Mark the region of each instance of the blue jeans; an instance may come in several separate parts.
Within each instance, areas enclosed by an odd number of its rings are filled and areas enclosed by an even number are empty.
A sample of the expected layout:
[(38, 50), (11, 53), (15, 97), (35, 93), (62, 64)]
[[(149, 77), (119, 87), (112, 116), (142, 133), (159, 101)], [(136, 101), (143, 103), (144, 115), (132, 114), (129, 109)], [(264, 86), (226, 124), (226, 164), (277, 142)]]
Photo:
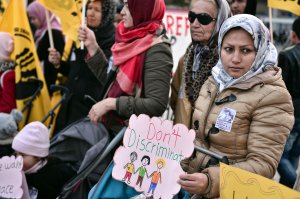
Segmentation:
[(295, 123), (291, 132), (287, 140), (281, 159), (278, 166), (278, 171), (280, 175), (280, 178), (279, 183), (280, 183), (291, 188), (293, 188), (295, 182), (297, 177), (297, 175), (296, 171), (298, 167), (299, 162), (300, 150), (300, 118), (295, 118)]

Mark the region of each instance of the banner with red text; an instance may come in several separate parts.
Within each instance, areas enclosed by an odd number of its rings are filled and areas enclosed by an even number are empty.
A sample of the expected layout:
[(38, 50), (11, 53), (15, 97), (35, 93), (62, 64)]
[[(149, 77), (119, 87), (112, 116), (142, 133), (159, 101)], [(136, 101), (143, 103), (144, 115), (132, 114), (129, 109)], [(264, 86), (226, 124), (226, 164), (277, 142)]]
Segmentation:
[(172, 49), (174, 65), (173, 70), (174, 71), (176, 70), (178, 62), (180, 58), (180, 57), (184, 55), (187, 48), (191, 41), (190, 30), (190, 24), (188, 20), (188, 10), (167, 10), (164, 17), (163, 21), (165, 25), (167, 33), (168, 36), (171, 41), (172, 45)]

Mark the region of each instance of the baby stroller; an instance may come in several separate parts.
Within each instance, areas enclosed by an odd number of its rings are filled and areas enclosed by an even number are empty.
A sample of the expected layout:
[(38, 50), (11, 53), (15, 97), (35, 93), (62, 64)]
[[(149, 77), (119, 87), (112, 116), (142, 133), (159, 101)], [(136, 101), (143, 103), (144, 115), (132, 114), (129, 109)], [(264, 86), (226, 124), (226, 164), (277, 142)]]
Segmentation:
[(23, 89), (18, 89), (18, 84), (17, 87), (17, 93), (16, 97), (17, 99), (24, 98), (28, 98), (28, 99), (24, 105), (24, 106), (21, 111), (25, 116), (25, 120), (24, 125), (26, 125), (28, 123), (32, 109), (33, 103), (36, 98), (40, 93), (43, 87), (43, 81), (40, 80), (35, 78), (32, 78), (28, 80), (28, 82), (22, 84), (22, 88), (25, 87), (26, 87), (26, 91), (23, 91)]
[[(75, 171), (77, 171), (77, 175), (64, 186), (60, 195), (58, 198), (87, 198), (87, 195), (92, 186), (97, 182), (112, 158), (114, 149), (118, 146), (122, 138), (126, 128), (125, 127), (116, 135), (107, 131), (104, 125), (100, 123), (97, 125), (92, 124), (87, 117), (74, 122), (66, 127), (52, 138), (50, 145), (50, 155), (58, 158), (69, 164), (71, 164)], [(103, 88), (100, 99), (104, 97), (109, 84), (114, 80), (116, 72), (111, 69), (106, 83)], [(90, 96), (86, 96), (87, 102), (96, 102)]]
[(72, 165), (73, 168), (77, 171), (77, 175), (67, 183), (65, 184), (59, 197), (57, 197), (63, 199), (68, 198), (87, 198), (87, 195), (92, 186), (96, 183), (112, 158), (113, 152), (120, 143), (123, 137), (126, 127), (124, 127), (112, 140), (112, 136), (100, 122), (96, 125), (92, 124), (88, 118), (84, 118), (71, 124), (64, 129), (51, 140), (50, 147), (50, 155), (58, 158)]

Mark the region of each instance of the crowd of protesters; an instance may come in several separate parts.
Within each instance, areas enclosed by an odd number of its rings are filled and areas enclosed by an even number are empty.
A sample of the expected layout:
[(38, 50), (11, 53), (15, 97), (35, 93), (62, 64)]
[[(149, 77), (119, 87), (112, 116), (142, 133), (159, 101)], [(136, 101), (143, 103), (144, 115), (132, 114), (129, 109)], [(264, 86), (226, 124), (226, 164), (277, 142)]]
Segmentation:
[[(56, 16), (49, 11), (51, 29), (54, 40), (54, 47), (50, 45), (46, 19), (46, 9), (35, 0), (27, 6), (27, 14), (34, 30), (34, 40), (48, 90), (51, 95), (50, 85), (57, 83), (58, 72), (65, 76), (67, 80), (61, 84), (68, 89), (70, 94), (61, 106), (55, 121), (54, 136), (61, 134), (66, 127), (80, 125), (82, 118), (86, 118), (91, 125), (101, 124), (101, 128), (113, 136), (126, 126), (131, 115), (145, 114), (160, 117), (166, 109), (169, 103), (174, 113), (174, 123), (181, 123), (196, 131), (195, 144), (216, 153), (227, 155), (230, 165), (272, 179), (278, 169), (280, 176), (279, 183), (299, 190), (300, 184), (297, 174), (300, 152), (300, 17), (293, 22), (290, 38), (292, 45), (278, 53), (271, 40), (268, 28), (255, 16), (257, 0), (190, 0), (188, 15), (192, 41), (179, 61), (178, 66), (174, 66), (172, 57), (171, 44), (162, 21), (166, 8), (164, 0), (126, 0), (117, 3), (113, 0), (88, 0), (86, 7), (86, 24), (78, 29), (78, 38), (84, 45), (84, 49), (77, 48), (74, 42), (66, 60), (62, 59), (65, 47), (65, 40), (60, 23)], [(20, 113), (16, 113), (15, 62), (9, 58), (15, 46), (12, 35), (0, 31), (0, 145), (10, 145), (15, 155), (23, 156), (23, 168), (26, 178), (23, 198), (56, 198), (64, 184), (77, 173), (71, 164), (52, 156), (49, 152), (50, 144), (50, 137), (47, 127), (39, 121), (29, 123), (17, 132), (17, 124), (21, 119)], [(191, 198), (216, 198), (220, 197), (219, 182), (219, 163), (205, 154), (196, 152), (193, 156), (182, 161), (181, 165), (186, 174), (180, 175), (178, 183)], [(177, 67), (176, 72), (172, 74), (173, 67)], [(226, 123), (225, 127), (219, 123)]]

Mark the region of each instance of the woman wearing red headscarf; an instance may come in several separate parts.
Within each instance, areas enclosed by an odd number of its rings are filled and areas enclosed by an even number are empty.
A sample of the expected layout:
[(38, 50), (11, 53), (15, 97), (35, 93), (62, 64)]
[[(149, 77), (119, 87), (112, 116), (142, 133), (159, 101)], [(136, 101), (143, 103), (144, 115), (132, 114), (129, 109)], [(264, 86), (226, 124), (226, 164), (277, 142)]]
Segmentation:
[[(102, 123), (110, 130), (114, 132), (118, 132), (132, 114), (146, 114), (150, 116), (160, 116), (165, 111), (168, 101), (171, 73), (173, 65), (171, 52), (169, 43), (165, 35), (165, 30), (162, 21), (165, 10), (165, 5), (163, 0), (124, 0), (124, 6), (121, 12), (122, 20), (117, 27), (117, 31), (115, 39), (115, 43), (112, 48), (113, 60), (114, 65), (117, 69), (116, 79), (112, 82), (107, 91), (105, 99), (95, 104), (91, 109), (89, 113), (89, 117), (92, 122), (96, 123), (101, 119)], [(91, 56), (87, 61), (89, 67), (96, 75), (100, 82), (104, 83), (107, 77), (107, 62), (103, 53), (99, 48), (91, 31), (86, 26), (79, 31), (79, 39), (84, 42)]]

